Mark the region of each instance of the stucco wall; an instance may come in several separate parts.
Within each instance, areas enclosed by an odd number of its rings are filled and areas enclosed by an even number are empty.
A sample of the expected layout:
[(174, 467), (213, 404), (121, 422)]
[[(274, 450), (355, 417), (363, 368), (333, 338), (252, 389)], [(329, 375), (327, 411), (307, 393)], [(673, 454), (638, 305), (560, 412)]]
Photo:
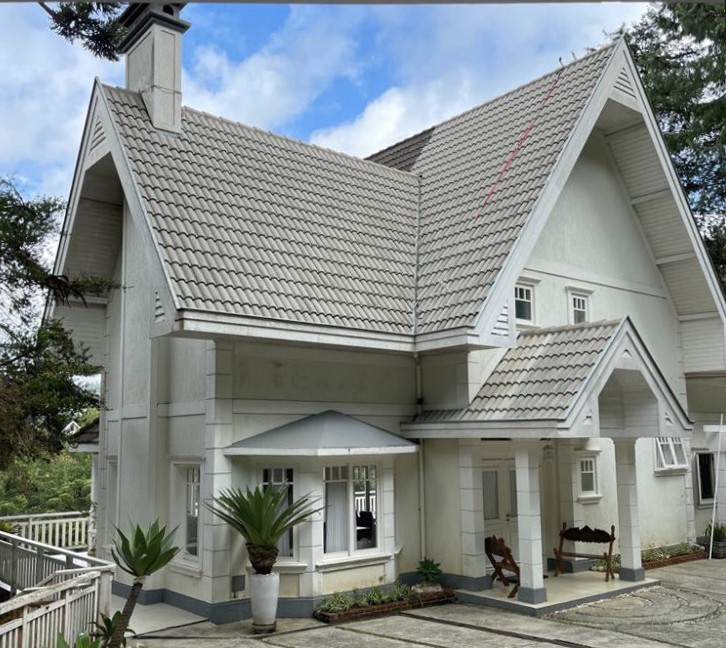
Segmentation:
[(590, 321), (619, 319), (629, 316), (674, 392), (686, 403), (677, 315), (636, 219), (623, 193), (604, 146), (595, 136), (586, 145), (525, 267), (523, 275), (539, 280), (535, 287), (536, 325), (541, 326), (556, 326), (569, 323), (568, 287), (590, 291)]

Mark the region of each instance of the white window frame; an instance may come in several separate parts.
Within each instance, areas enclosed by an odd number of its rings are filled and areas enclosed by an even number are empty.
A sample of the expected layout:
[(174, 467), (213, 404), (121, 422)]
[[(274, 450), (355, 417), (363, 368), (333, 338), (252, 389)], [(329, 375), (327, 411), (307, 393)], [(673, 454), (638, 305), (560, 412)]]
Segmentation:
[[(515, 285), (514, 296), (514, 313), (516, 323), (533, 325), (536, 321), (535, 312), (535, 306), (536, 302), (535, 297), (535, 287), (534, 283), (521, 281)], [(517, 317), (517, 301), (529, 303), (530, 309), (530, 317), (529, 319)], [(529, 293), (529, 299), (520, 298), (520, 291)]]
[[(289, 484), (289, 502), (294, 502), (296, 497), (295, 482), (296, 467), (291, 464), (282, 462), (279, 464), (267, 464), (258, 466), (260, 484), (264, 486), (273, 486)], [(297, 534), (294, 529), (289, 529), (288, 534), (290, 549), (290, 555), (286, 555), (278, 554), (277, 562), (281, 563), (286, 562), (295, 562), (298, 554), (297, 547)], [(266, 475), (271, 479), (266, 480), (265, 471), (271, 471)], [(286, 480), (288, 476), (292, 477), (290, 481)], [(281, 480), (277, 479), (278, 476), (285, 478)], [(281, 474), (277, 474), (279, 470)]]
[(654, 439), (655, 459), (655, 473), (664, 474), (682, 473), (687, 471), (689, 464), (685, 446), (681, 437), (658, 437)]
[[(332, 482), (345, 482), (347, 486), (348, 546), (345, 550), (325, 552), (325, 524), (323, 524), (323, 535), (322, 542), (325, 562), (348, 556), (357, 556), (376, 555), (382, 552), (382, 543), (384, 539), (383, 528), (383, 466), (381, 462), (374, 462), (362, 460), (353, 462), (331, 462), (324, 465), (322, 470), (323, 486), (323, 501), (327, 502), (327, 483)], [(367, 548), (358, 548), (355, 507), (354, 476), (355, 467), (371, 467), (375, 468), (376, 489), (375, 494), (375, 545)], [(345, 479), (339, 477), (335, 479), (335, 469), (338, 469), (338, 476), (342, 469), (347, 469), (347, 475)], [(324, 523), (327, 519), (327, 510), (323, 510), (323, 517)], [(327, 479), (329, 468), (331, 478)]]
[[(203, 464), (201, 460), (191, 458), (171, 461), (170, 510), (171, 527), (178, 527), (176, 543), (180, 550), (171, 564), (172, 568), (180, 568), (183, 572), (185, 565), (191, 575), (201, 575), (201, 567), (203, 551), (202, 495), (203, 483)], [(197, 501), (198, 508), (197, 523), (197, 555), (190, 553), (187, 549), (187, 545), (188, 477), (188, 470), (198, 470)]]
[[(599, 473), (598, 458), (599, 452), (595, 451), (577, 451), (575, 454), (576, 465), (575, 466), (575, 476), (577, 484), (578, 502), (585, 504), (598, 502), (602, 496), (599, 489)], [(592, 473), (593, 488), (589, 490), (584, 490), (582, 480), (584, 474)], [(582, 471), (586, 462), (590, 462), (591, 470)]]
[[(582, 324), (592, 321), (591, 302), (591, 296), (593, 291), (573, 286), (566, 287), (567, 303), (568, 321), (569, 325)], [(584, 311), (584, 319), (578, 323), (576, 316), (576, 311)], [(576, 308), (576, 300), (582, 300), (585, 308)]]
[[(716, 453), (708, 451), (700, 451), (695, 453), (694, 454), (694, 465), (695, 487), (698, 504), (699, 507), (712, 506), (715, 498), (715, 473), (716, 467), (715, 465)], [(711, 456), (711, 465), (712, 491), (714, 492), (714, 496), (710, 498), (702, 498), (701, 477), (701, 467), (699, 457), (702, 456)]]

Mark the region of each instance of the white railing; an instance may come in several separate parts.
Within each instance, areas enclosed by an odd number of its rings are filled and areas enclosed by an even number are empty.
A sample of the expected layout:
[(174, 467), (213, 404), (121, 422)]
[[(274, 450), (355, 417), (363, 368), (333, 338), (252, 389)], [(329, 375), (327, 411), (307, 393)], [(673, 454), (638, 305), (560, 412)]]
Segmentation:
[(89, 548), (89, 532), (90, 514), (76, 511), (66, 512), (42, 514), (34, 514), (0, 517), (0, 522), (8, 522), (14, 526), (16, 534), (34, 541), (45, 543), (58, 547), (73, 548)]
[(376, 491), (374, 490), (369, 492), (369, 496), (367, 498), (365, 494), (360, 494), (354, 493), (354, 508), (357, 515), (364, 510), (369, 510), (376, 517)]
[(104, 604), (102, 598), (106, 596), (104, 580), (108, 575), (96, 570), (92, 570), (55, 584), (16, 597), (0, 605), (0, 619), (7, 619), (0, 626), (0, 648), (37, 648), (55, 646), (57, 635), (61, 634), (71, 643), (80, 632), (89, 632), (89, 625), (98, 620)]
[(101, 613), (108, 615), (115, 564), (109, 562), (0, 531), (0, 581), (9, 587), (13, 598), (0, 605), (0, 648), (36, 648), (55, 645), (56, 637), (59, 632), (69, 639), (73, 639), (80, 631), (88, 631), (90, 624), (98, 620)]

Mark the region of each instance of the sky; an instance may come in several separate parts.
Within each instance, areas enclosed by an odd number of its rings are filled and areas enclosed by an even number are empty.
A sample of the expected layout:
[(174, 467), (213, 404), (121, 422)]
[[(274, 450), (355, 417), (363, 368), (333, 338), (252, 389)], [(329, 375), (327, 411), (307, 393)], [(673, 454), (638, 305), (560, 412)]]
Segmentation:
[[(188, 4), (181, 16), (193, 25), (183, 37), (183, 103), (196, 109), (363, 157), (556, 68), (561, 57), (565, 63), (608, 41), (606, 34), (637, 19), (647, 8), (647, 4), (610, 2), (577, 4), (377, 5)], [(94, 77), (112, 85), (123, 86), (123, 62), (112, 63), (93, 58), (79, 43), (70, 44), (49, 30), (47, 16), (36, 3), (0, 3), (0, 177), (11, 177), (25, 196), (52, 195), (67, 200)]]

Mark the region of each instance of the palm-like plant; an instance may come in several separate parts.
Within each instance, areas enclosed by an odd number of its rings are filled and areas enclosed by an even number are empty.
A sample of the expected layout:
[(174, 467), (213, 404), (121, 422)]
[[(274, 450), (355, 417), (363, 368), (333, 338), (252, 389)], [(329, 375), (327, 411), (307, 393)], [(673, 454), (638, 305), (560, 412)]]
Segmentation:
[(167, 533), (166, 526), (160, 527), (158, 519), (146, 530), (137, 524), (128, 536), (117, 528), (118, 538), (114, 543), (112, 554), (114, 560), (120, 567), (134, 578), (133, 584), (120, 617), (113, 630), (113, 634), (107, 644), (108, 648), (119, 648), (123, 642), (125, 633), (145, 580), (150, 575), (162, 568), (177, 554), (179, 548), (173, 545), (173, 541), (176, 529)]
[(288, 505), (288, 487), (278, 489), (258, 486), (253, 490), (248, 488), (244, 491), (234, 488), (222, 491), (220, 495), (213, 499), (213, 503), (206, 505), (213, 513), (223, 520), (239, 533), (245, 541), (251, 564), (256, 574), (270, 574), (278, 554), (277, 542), (290, 529), (307, 519), (322, 508), (310, 508), (317, 499), (307, 495), (302, 497)]

